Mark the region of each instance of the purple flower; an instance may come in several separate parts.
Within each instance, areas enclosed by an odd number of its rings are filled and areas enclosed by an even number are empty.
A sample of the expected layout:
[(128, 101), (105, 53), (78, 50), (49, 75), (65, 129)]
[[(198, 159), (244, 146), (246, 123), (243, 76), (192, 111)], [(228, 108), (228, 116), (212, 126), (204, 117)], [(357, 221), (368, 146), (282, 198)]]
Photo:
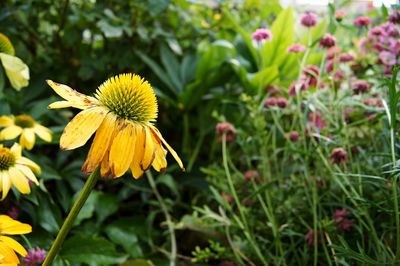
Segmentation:
[(258, 28), (252, 35), (252, 39), (258, 42), (264, 41), (272, 39), (272, 32), (271, 34), (270, 30), (263, 28)]
[(325, 48), (330, 48), (335, 46), (336, 42), (336, 38), (333, 36), (329, 34), (325, 34), (323, 38), (320, 41), (320, 47)]
[(387, 66), (392, 66), (396, 64), (396, 55), (391, 53), (392, 52), (385, 51), (381, 51), (379, 55), (379, 59), (381, 63)]
[(367, 82), (362, 80), (358, 80), (354, 82), (353, 83), (353, 94), (362, 94), (368, 92), (370, 88), (370, 84)]
[(291, 96), (295, 96), (297, 95), (296, 90), (296, 88), (299, 88), (299, 91), (302, 92), (308, 89), (309, 88), (309, 84), (306, 79), (301, 79), (294, 82), (289, 86), (288, 90), (288, 94)]
[(288, 101), (283, 97), (279, 97), (278, 99), (277, 97), (276, 103), (279, 108), (286, 108), (288, 105)]
[(235, 138), (236, 130), (233, 125), (227, 122), (223, 122), (217, 124), (215, 129), (218, 136), (218, 142), (222, 142), (223, 137), (223, 134), (226, 134), (226, 142), (229, 143), (233, 142), (234, 138)]
[(297, 142), (298, 141), (300, 136), (298, 132), (296, 131), (292, 131), (290, 132), (286, 134), (285, 133), (286, 138), (293, 142)]
[(353, 23), (355, 26), (362, 27), (368, 27), (371, 23), (372, 22), (370, 18), (365, 16), (361, 16), (359, 17), (353, 21)]
[(256, 170), (247, 170), (244, 174), (244, 179), (247, 183), (248, 182), (252, 180), (255, 180), (260, 177), (260, 175), (258, 171)]
[(344, 164), (346, 163), (348, 159), (348, 155), (346, 151), (343, 148), (339, 147), (341, 148), (336, 148), (331, 151), (330, 158), (332, 164)]
[(46, 251), (40, 248), (31, 248), (33, 249), (29, 249), (27, 255), (22, 259), (23, 265), (28, 266), (32, 266), (41, 265), (44, 260), (46, 256)]
[(393, 12), (389, 15), (388, 20), (392, 23), (396, 24), (400, 24), (400, 10), (393, 10)]
[(354, 56), (348, 53), (345, 53), (339, 56), (339, 61), (343, 63), (348, 62), (350, 62), (354, 60)]
[(315, 13), (311, 12), (306, 12), (302, 15), (301, 20), (301, 24), (306, 27), (311, 28), (309, 27), (314, 27), (317, 23), (317, 15)]
[(300, 53), (305, 51), (306, 49), (307, 48), (303, 45), (299, 44), (295, 44), (291, 45), (290, 47), (288, 47), (287, 51), (291, 53)]
[(276, 98), (271, 97), (266, 99), (265, 99), (264, 103), (264, 107), (270, 107), (275, 106), (277, 105), (277, 101)]
[(354, 220), (352, 219), (347, 218), (351, 213), (350, 211), (343, 209), (341, 210), (336, 210), (333, 216), (333, 220), (336, 225), (338, 230), (342, 232), (346, 232), (351, 230), (353, 226)]

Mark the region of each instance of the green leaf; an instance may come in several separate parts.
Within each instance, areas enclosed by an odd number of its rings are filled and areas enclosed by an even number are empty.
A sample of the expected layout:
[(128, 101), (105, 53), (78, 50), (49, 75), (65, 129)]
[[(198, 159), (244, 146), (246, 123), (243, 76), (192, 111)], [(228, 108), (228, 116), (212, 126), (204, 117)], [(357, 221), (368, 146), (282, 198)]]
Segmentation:
[(166, 45), (162, 44), (160, 48), (160, 51), (161, 61), (173, 85), (176, 89), (179, 92), (183, 90), (183, 86), (182, 82), (180, 78), (180, 66), (179, 62), (174, 54), (168, 49)]
[(175, 195), (178, 195), (178, 188), (177, 184), (171, 175), (165, 174), (159, 176), (156, 181), (157, 184), (163, 184), (167, 186)]
[(60, 252), (59, 256), (62, 258), (67, 260), (72, 263), (85, 263), (91, 266), (104, 265), (109, 265), (114, 264), (123, 263), (128, 257), (117, 252), (114, 245), (109, 241), (104, 238), (91, 236), (73, 236), (64, 243), (63, 247)]
[(275, 65), (270, 67), (269, 67), (262, 70), (256, 73), (250, 75), (254, 75), (250, 79), (253, 86), (260, 89), (263, 89), (274, 81), (279, 77), (279, 73), (278, 69)]
[(95, 211), (98, 217), (99, 224), (100, 223), (104, 221), (104, 220), (117, 211), (119, 206), (119, 202), (116, 196), (112, 194), (108, 193), (106, 193), (98, 192), (97, 201), (95, 207)]
[(147, 11), (148, 9), (151, 15), (156, 16), (165, 11), (168, 7), (170, 3), (170, 0), (148, 0), (147, 3)]
[(138, 238), (136, 234), (134, 229), (132, 229), (132, 225), (129, 225), (114, 223), (106, 227), (105, 231), (109, 239), (116, 244), (121, 245), (124, 249), (130, 256), (134, 258), (138, 258), (143, 257), (143, 252), (139, 243)]

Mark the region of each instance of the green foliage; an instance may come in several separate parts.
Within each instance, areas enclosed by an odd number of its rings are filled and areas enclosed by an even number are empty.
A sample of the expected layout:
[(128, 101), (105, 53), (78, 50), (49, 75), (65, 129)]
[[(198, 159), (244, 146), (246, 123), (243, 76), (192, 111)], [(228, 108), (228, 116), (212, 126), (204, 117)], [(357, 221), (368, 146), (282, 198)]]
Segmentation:
[(222, 259), (226, 253), (226, 249), (217, 242), (211, 241), (210, 239), (209, 243), (209, 247), (205, 247), (204, 250), (197, 246), (193, 252), (192, 253), (194, 257), (191, 262), (210, 262), (210, 260), (215, 260)]

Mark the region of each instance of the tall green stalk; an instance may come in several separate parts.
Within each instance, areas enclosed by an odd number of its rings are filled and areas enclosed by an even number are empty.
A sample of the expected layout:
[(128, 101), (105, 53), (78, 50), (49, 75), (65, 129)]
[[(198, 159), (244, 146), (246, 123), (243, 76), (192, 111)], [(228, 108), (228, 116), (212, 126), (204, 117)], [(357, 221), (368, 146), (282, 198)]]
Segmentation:
[(95, 171), (89, 176), (84, 186), (77, 199), (73, 205), (59, 232), (53, 244), (50, 249), (42, 266), (51, 266), (55, 257), (58, 253), (68, 233), (72, 227), (75, 220), (80, 211), (88, 198), (96, 183), (100, 176), (100, 167), (97, 167)]

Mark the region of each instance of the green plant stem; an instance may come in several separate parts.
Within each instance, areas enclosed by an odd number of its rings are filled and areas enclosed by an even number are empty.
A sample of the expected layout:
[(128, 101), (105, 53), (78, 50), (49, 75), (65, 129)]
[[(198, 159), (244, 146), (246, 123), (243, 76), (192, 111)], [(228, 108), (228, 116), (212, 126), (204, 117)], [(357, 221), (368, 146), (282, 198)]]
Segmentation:
[(177, 252), (177, 246), (176, 241), (175, 232), (172, 221), (171, 216), (168, 211), (163, 199), (160, 194), (158, 190), (155, 182), (153, 177), (151, 173), (151, 171), (146, 171), (146, 175), (148, 179), (150, 185), (158, 201), (166, 219), (168, 228), (170, 234), (171, 242), (171, 253), (169, 258), (170, 262), (170, 266), (175, 266), (176, 264)]
[(225, 132), (222, 136), (222, 150), (223, 164), (227, 178), (230, 191), (233, 197), (234, 201), (237, 206), (241, 220), (241, 222), (243, 225), (244, 233), (258, 257), (262, 262), (264, 265), (268, 265), (267, 261), (266, 261), (251, 235), (250, 232), (245, 215), (234, 187), (231, 175), (229, 169), (227, 156), (226, 143), (226, 134)]
[(189, 116), (188, 112), (185, 112), (183, 115), (183, 133), (182, 144), (183, 150), (185, 154), (189, 154), (190, 150), (190, 146), (189, 148), (190, 142), (189, 138), (190, 136), (190, 129), (189, 120)]
[(53, 244), (50, 249), (42, 266), (48, 266), (52, 265), (53, 260), (58, 253), (68, 233), (72, 227), (75, 220), (81, 209), (85, 203), (94, 187), (96, 183), (100, 176), (100, 167), (98, 166), (94, 172), (89, 176), (84, 186), (77, 199), (74, 203), (58, 234)]

